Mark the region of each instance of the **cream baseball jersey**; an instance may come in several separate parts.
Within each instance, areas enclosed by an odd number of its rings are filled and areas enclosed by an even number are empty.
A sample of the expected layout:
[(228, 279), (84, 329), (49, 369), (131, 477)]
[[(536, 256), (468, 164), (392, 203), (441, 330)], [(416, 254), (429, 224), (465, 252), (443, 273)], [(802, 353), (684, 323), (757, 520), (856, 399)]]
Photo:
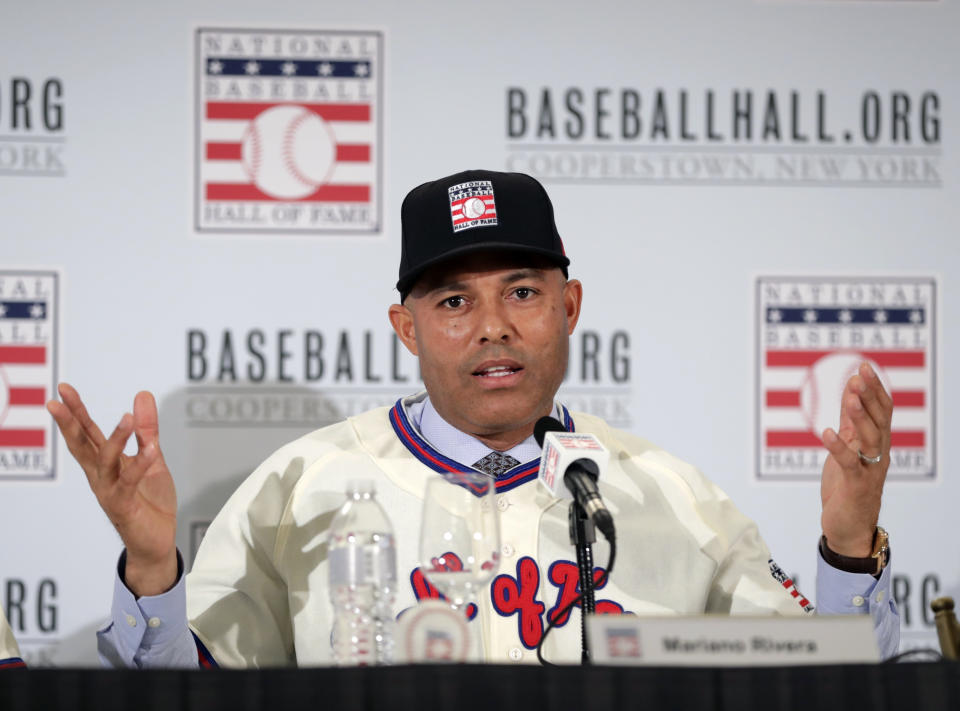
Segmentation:
[[(399, 589), (395, 609), (399, 614), (436, 593), (417, 565), (422, 495), (428, 478), (471, 470), (439, 453), (414, 429), (403, 407), (423, 399), (423, 392), (391, 407), (374, 410), (309, 434), (275, 452), (237, 490), (208, 529), (187, 582), (188, 616), (192, 630), (218, 663), (225, 666), (318, 665), (331, 663), (330, 636), (332, 610), (327, 589), (327, 528), (342, 502), (348, 479), (372, 479), (378, 498), (393, 523), (397, 545)], [(727, 496), (694, 468), (644, 440), (611, 428), (597, 417), (563, 411), (567, 429), (592, 433), (611, 451), (610, 464), (600, 473), (599, 488), (618, 526), (618, 560), (609, 581), (596, 592), (597, 613), (659, 615), (712, 613), (801, 615), (813, 608), (774, 564), (753, 522), (738, 511)], [(496, 479), (502, 542), (500, 568), (476, 604), (466, 610), (472, 635), (480, 641), (483, 659), (490, 662), (536, 661), (535, 649), (549, 621), (577, 592), (577, 567), (567, 528), (567, 503), (552, 496), (536, 482), (539, 460), (518, 465)], [(579, 610), (575, 608), (550, 634), (545, 644), (545, 656), (553, 661), (579, 662), (580, 646)], [(604, 566), (610, 549), (598, 539), (594, 553), (596, 565)]]

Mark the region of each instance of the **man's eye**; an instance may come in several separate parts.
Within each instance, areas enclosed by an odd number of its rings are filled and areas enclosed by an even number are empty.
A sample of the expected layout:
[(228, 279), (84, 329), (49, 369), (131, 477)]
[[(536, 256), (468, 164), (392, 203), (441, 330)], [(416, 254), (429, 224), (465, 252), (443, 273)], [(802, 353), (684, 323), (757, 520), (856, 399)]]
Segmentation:
[(451, 308), (457, 308), (462, 307), (465, 302), (464, 297), (460, 296), (453, 296), (445, 299), (442, 303), (444, 305)]
[(520, 287), (514, 290), (514, 293), (518, 299), (524, 300), (534, 295), (534, 290), (530, 288), (524, 287)]

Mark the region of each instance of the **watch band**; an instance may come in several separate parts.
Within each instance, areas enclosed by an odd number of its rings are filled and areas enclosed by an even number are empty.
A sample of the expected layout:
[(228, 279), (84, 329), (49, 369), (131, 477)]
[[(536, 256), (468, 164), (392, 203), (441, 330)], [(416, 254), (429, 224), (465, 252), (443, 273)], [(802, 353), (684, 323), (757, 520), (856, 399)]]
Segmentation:
[(821, 536), (819, 547), (820, 553), (824, 560), (833, 567), (846, 572), (868, 574), (879, 576), (890, 560), (890, 551), (888, 534), (883, 528), (878, 526), (874, 534), (873, 551), (869, 557), (859, 558), (844, 556), (833, 551), (829, 548), (826, 536)]

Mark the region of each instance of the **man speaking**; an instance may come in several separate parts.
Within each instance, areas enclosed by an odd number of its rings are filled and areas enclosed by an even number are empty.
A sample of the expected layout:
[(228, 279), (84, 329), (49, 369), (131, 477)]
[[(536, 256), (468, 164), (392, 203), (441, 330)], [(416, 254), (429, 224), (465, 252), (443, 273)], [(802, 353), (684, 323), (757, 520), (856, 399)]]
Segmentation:
[[(568, 410), (554, 399), (567, 367), (568, 343), (579, 317), (584, 287), (566, 274), (568, 265), (548, 196), (540, 184), (526, 175), (471, 170), (422, 185), (408, 193), (402, 208), (402, 243), (398, 287), (402, 302), (389, 307), (389, 319), (400, 340), (418, 358), (426, 391), (306, 435), (275, 452), (238, 488), (207, 531), (191, 573), (186, 576), (175, 543), (177, 495), (160, 447), (156, 406), (152, 395), (142, 391), (108, 438), (89, 417), (77, 393), (65, 383), (49, 409), (126, 548), (118, 565), (111, 624), (98, 634), (101, 658), (115, 666), (232, 666), (313, 665), (331, 663), (326, 533), (349, 479), (371, 479), (398, 535), (398, 578), (411, 584), (398, 590), (398, 611), (431, 593), (417, 572), (420, 511), (425, 481), (439, 473), (480, 470), (495, 476), (503, 542), (500, 567), (470, 623), (488, 662), (530, 661), (547, 625), (576, 593), (577, 572), (568, 538), (566, 504), (536, 484), (540, 452), (533, 435), (535, 422), (548, 414), (570, 429), (595, 435), (610, 452), (610, 463), (599, 475), (599, 490), (616, 521), (620, 546), (616, 570), (597, 594), (597, 612), (649, 614), (805, 614), (813, 609), (803, 596), (789, 589), (756, 528), (719, 489), (694, 468), (641, 438), (610, 428), (602, 419)], [(822, 433), (829, 454), (822, 473), (822, 539), (810, 547), (818, 562), (817, 598), (820, 612), (871, 614), (883, 656), (894, 654), (899, 642), (899, 618), (890, 595), (887, 536), (877, 525), (889, 456), (892, 403), (876, 375), (865, 363), (845, 386), (839, 427)], [(578, 609), (548, 636), (544, 652), (549, 660), (574, 662), (580, 658)], [(122, 454), (131, 434), (140, 445), (135, 457)], [(597, 542), (597, 560), (606, 561), (606, 542)]]

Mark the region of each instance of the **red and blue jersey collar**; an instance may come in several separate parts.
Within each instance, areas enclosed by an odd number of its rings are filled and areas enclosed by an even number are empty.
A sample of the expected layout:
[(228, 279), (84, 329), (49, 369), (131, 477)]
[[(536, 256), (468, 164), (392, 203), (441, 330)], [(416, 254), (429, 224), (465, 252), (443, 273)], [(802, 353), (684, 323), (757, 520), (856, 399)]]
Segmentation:
[[(477, 470), (444, 456), (427, 442), (411, 424), (404, 408), (402, 400), (398, 400), (389, 413), (390, 422), (397, 436), (411, 454), (429, 468), (441, 474), (471, 473)], [(496, 491), (503, 493), (538, 477), (540, 457), (518, 465), (498, 476), (496, 480)], [(563, 425), (570, 432), (575, 431), (574, 423), (566, 407), (560, 405)]]

